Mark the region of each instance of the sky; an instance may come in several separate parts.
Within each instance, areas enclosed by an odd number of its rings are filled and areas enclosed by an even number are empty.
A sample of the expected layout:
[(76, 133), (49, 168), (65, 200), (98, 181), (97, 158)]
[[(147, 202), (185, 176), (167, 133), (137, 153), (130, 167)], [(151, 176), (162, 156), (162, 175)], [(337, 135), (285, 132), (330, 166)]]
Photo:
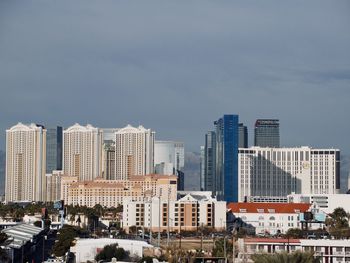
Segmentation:
[(77, 122), (102, 127), (122, 127), (128, 124), (139, 125), (156, 130), (156, 139), (185, 141), (186, 151), (197, 151), (204, 142), (204, 134), (213, 127), (213, 121), (225, 114), (239, 114), (240, 122), (247, 124), (252, 145), (254, 121), (259, 118), (280, 118), (281, 145), (288, 146), (336, 147), (346, 154), (350, 154), (350, 120), (350, 1), (263, 1), (259, 0), (223, 1), (190, 0), (168, 1), (134, 1), (118, 0), (108, 1), (72, 0), (49, 1), (45, 0), (27, 1), (2, 0), (0, 6), (0, 148), (5, 149), (5, 130), (18, 122), (43, 124), (47, 126), (60, 125), (67, 127)]

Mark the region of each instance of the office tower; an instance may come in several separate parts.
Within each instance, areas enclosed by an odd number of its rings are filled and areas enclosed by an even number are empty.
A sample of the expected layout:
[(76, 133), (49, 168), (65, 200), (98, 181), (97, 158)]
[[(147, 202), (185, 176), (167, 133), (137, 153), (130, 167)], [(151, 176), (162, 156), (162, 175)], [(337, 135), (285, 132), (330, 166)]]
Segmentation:
[(239, 148), (248, 148), (248, 133), (247, 126), (243, 126), (245, 125), (243, 123), (239, 123), (238, 132), (239, 144)]
[(140, 126), (136, 128), (129, 125), (125, 126), (127, 127), (121, 129), (116, 132), (115, 158), (116, 168), (115, 168), (117, 180), (125, 180), (134, 175), (142, 175), (149, 174), (153, 173), (154, 169), (154, 142), (155, 132)]
[(57, 126), (57, 127), (52, 128), (50, 127), (45, 129), (47, 130), (46, 135), (46, 173), (49, 174), (53, 172), (51, 171), (58, 170), (62, 170), (62, 143), (63, 139), (62, 134), (62, 127)]
[(205, 146), (200, 146), (200, 191), (204, 191), (205, 187), (204, 181), (205, 181), (205, 150)]
[(216, 168), (216, 135), (214, 131), (209, 131), (205, 136), (204, 157), (204, 168), (203, 166), (204, 172), (204, 191), (214, 191), (215, 180)]
[(108, 180), (114, 180), (116, 179), (115, 166), (115, 143), (106, 143), (106, 140), (105, 143), (103, 145), (103, 177), (104, 178)]
[(238, 115), (225, 115), (218, 120), (214, 122), (216, 129), (216, 171), (215, 178), (214, 193), (219, 200), (224, 200), (227, 202), (238, 202), (238, 130)]
[(243, 201), (247, 198), (252, 197), (285, 197), (291, 193), (302, 194), (335, 194), (339, 193), (340, 187), (340, 151), (336, 149), (313, 149), (309, 147), (289, 148), (273, 148), (251, 147), (251, 148), (239, 150), (239, 180), (240, 184), (239, 191), (239, 201)]
[(78, 124), (74, 124), (74, 125), (63, 131), (63, 168), (64, 174), (71, 176), (76, 176), (80, 181), (88, 180), (92, 180), (97, 177), (102, 175), (102, 132), (101, 130), (90, 125), (82, 126)]
[(273, 147), (277, 148), (280, 147), (280, 141), (279, 124), (279, 120), (275, 119), (258, 119), (255, 124), (254, 137), (254, 146), (267, 147)]
[(35, 201), (45, 201), (46, 197), (46, 179), (45, 175), (46, 169), (46, 129), (42, 126), (34, 124), (26, 125), (19, 123), (6, 131), (6, 181), (5, 196), (6, 202)]

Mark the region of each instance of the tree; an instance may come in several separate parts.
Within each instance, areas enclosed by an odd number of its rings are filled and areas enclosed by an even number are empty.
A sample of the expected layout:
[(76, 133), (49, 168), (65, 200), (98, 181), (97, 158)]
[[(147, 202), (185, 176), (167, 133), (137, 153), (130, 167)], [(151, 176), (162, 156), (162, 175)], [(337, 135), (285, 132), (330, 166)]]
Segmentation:
[(314, 257), (313, 253), (296, 251), (297, 252), (289, 253), (285, 252), (281, 253), (269, 254), (264, 253), (262, 254), (255, 254), (251, 257), (254, 263), (291, 263), (289, 262), (298, 263), (320, 263), (320, 259)]
[(96, 255), (95, 260), (97, 261), (101, 260), (112, 261), (110, 260), (114, 257), (119, 261), (120, 261), (127, 258), (128, 257), (128, 253), (122, 248), (118, 247), (118, 244), (110, 244), (112, 245), (107, 245)]
[(290, 228), (285, 235), (286, 237), (291, 238), (303, 238), (304, 234), (303, 230), (302, 230), (298, 228)]
[(7, 245), (8, 237), (5, 233), (1, 232), (0, 233), (0, 262), (4, 262), (5, 263), (10, 261), (10, 259), (5, 249), (4, 249), (1, 247)]
[(344, 209), (339, 207), (339, 208), (334, 209), (333, 213), (329, 215), (331, 216), (330, 217), (326, 219), (326, 224), (328, 227), (330, 234), (336, 238), (347, 237), (349, 236), (349, 227), (348, 216)]

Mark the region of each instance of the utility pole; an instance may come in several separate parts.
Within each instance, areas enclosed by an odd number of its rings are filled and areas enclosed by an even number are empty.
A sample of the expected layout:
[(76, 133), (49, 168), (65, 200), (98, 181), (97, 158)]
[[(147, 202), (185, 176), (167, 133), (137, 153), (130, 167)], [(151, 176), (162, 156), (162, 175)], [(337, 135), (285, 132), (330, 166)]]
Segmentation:
[(160, 247), (161, 231), (161, 198), (159, 194), (159, 217), (158, 232), (158, 247)]
[(167, 247), (169, 246), (170, 234), (169, 224), (170, 210), (170, 206), (169, 208), (170, 202), (170, 186), (168, 186), (168, 193), (167, 208)]
[(227, 262), (227, 256), (226, 241), (226, 235), (224, 235), (224, 253), (225, 263)]

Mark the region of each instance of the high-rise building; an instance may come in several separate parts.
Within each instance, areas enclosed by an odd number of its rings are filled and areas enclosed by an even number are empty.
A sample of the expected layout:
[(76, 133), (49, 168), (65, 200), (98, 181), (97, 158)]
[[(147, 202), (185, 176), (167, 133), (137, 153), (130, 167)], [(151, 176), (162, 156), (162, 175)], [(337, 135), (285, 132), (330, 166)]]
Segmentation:
[(184, 167), (184, 143), (182, 142), (166, 141), (155, 141), (154, 146), (154, 161), (155, 165), (157, 165), (163, 163), (166, 165), (171, 164), (173, 170), (171, 174), (176, 174), (177, 169), (178, 170), (182, 171)]
[(200, 190), (203, 191), (204, 191), (205, 187), (205, 183), (204, 185), (205, 179), (205, 150), (205, 146), (200, 146)]
[(90, 125), (83, 126), (76, 124), (63, 131), (63, 170), (65, 175), (78, 177), (81, 181), (91, 180), (102, 175), (102, 132), (101, 130)]
[(238, 132), (239, 144), (239, 148), (248, 148), (248, 131), (247, 127), (246, 125), (245, 127), (243, 123), (239, 123)]
[(115, 133), (116, 139), (115, 151), (116, 153), (115, 158), (116, 169), (115, 167), (116, 179), (119, 180), (125, 180), (134, 175), (144, 175), (153, 173), (154, 169), (154, 144), (155, 132), (140, 126), (136, 128), (128, 125), (127, 126), (119, 130)]
[(33, 201), (45, 201), (46, 197), (46, 179), (45, 175), (46, 169), (46, 130), (43, 126), (34, 124), (26, 125), (19, 123), (6, 131), (6, 179), (5, 196), (6, 202)]
[(291, 193), (302, 194), (335, 194), (339, 193), (340, 187), (340, 151), (336, 149), (313, 149), (309, 147), (289, 148), (272, 148), (252, 147), (247, 149), (239, 148), (239, 201), (242, 202), (253, 197), (285, 197)]
[(216, 168), (216, 135), (214, 131), (209, 131), (205, 136), (204, 157), (204, 163), (203, 167), (204, 171), (204, 181), (203, 183), (204, 187), (204, 191), (214, 191), (215, 180)]
[(62, 127), (56, 126), (58, 127), (50, 128), (46, 128), (47, 132), (46, 133), (46, 173), (49, 174), (53, 172), (51, 171), (58, 170), (62, 170), (62, 144), (63, 138)]
[(116, 179), (115, 166), (115, 143), (106, 142), (105, 140), (105, 142), (103, 145), (103, 178), (104, 178), (108, 180), (114, 180)]
[(238, 176), (238, 119), (239, 119), (238, 115), (225, 115), (218, 120), (214, 122), (216, 129), (216, 167), (214, 191), (215, 196), (217, 196), (218, 200), (224, 200), (227, 202), (238, 202), (238, 183), (239, 185)]
[(255, 124), (254, 137), (254, 146), (267, 147), (273, 147), (277, 148), (280, 147), (280, 139), (279, 124), (279, 120), (277, 119), (258, 119)]

